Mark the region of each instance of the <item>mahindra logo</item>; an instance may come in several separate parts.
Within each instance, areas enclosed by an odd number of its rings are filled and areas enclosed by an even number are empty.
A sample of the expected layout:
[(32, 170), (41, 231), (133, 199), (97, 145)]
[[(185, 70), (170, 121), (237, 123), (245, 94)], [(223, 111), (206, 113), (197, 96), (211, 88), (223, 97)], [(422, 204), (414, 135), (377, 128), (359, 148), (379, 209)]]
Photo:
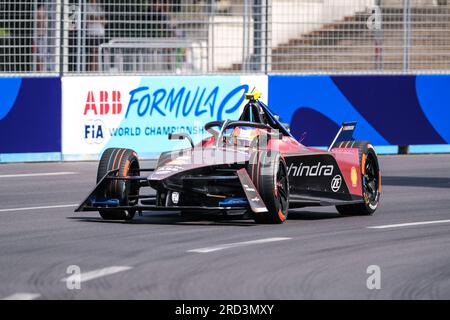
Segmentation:
[(99, 91), (97, 95), (93, 91), (89, 91), (87, 95), (84, 111), (84, 115), (90, 114), (91, 115), (95, 115), (120, 114), (122, 110), (121, 95), (120, 91), (110, 91), (112, 92), (104, 91)]
[(305, 165), (301, 162), (300, 165), (294, 165), (292, 162), (291, 164), (288, 171), (288, 175), (297, 176), (330, 176), (333, 174), (334, 166), (332, 165), (322, 165), (320, 161), (316, 165), (308, 166), (310, 165)]

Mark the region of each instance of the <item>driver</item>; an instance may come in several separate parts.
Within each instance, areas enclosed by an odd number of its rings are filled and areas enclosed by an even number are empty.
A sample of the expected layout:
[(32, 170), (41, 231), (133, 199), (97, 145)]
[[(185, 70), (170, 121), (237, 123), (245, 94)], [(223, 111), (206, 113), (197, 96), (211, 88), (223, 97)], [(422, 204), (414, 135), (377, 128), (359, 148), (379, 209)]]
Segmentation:
[(250, 147), (255, 139), (259, 136), (260, 132), (260, 128), (246, 127), (234, 127), (236, 128), (230, 129), (230, 133), (224, 135), (225, 143), (227, 146), (244, 147)]

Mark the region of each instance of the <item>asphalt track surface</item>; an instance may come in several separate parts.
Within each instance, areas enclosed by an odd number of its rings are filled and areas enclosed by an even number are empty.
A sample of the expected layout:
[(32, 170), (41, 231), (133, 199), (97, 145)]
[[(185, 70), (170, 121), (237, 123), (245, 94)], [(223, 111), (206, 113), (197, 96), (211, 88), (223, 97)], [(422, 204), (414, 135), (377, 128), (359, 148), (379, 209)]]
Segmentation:
[[(0, 298), (27, 299), (390, 299), (450, 299), (450, 155), (421, 155), (417, 156), (380, 156), (383, 179), (382, 203), (377, 212), (372, 217), (341, 217), (333, 207), (298, 210), (290, 213), (289, 220), (283, 225), (257, 225), (249, 220), (216, 221), (202, 218), (184, 218), (175, 213), (145, 213), (131, 222), (105, 222), (95, 213), (73, 213), (76, 204), (85, 197), (94, 184), (97, 164), (93, 162), (10, 164), (0, 164)], [(72, 265), (79, 266), (81, 271), (81, 289), (67, 289), (67, 268)], [(381, 289), (369, 290), (366, 285), (370, 265), (379, 265), (381, 272)], [(429, 221), (434, 223), (410, 225), (402, 224)]]

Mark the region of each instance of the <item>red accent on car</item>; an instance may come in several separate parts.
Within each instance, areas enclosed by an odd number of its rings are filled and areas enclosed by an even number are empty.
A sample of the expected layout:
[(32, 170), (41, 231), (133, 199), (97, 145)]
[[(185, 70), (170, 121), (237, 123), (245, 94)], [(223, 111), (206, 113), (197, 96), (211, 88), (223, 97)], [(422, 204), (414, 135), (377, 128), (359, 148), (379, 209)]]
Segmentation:
[[(357, 148), (335, 148), (330, 151), (335, 157), (337, 162), (344, 177), (344, 179), (348, 187), (350, 193), (354, 195), (362, 196), (362, 188), (361, 173), (361, 169), (359, 161), (359, 152)], [(357, 179), (355, 187), (352, 182), (351, 176), (352, 167), (356, 168)]]

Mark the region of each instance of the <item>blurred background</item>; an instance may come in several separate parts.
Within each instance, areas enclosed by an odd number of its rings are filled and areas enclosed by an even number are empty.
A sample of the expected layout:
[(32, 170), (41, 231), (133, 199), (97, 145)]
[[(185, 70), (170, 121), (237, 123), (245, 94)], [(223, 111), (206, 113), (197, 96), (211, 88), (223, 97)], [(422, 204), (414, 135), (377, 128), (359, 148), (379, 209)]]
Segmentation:
[(96, 73), (109, 75), (122, 74), (138, 75), (170, 74), (283, 73), (447, 73), (450, 69), (450, 2), (445, 0), (63, 0), (3, 0), (0, 4), (0, 75), (60, 75)]

